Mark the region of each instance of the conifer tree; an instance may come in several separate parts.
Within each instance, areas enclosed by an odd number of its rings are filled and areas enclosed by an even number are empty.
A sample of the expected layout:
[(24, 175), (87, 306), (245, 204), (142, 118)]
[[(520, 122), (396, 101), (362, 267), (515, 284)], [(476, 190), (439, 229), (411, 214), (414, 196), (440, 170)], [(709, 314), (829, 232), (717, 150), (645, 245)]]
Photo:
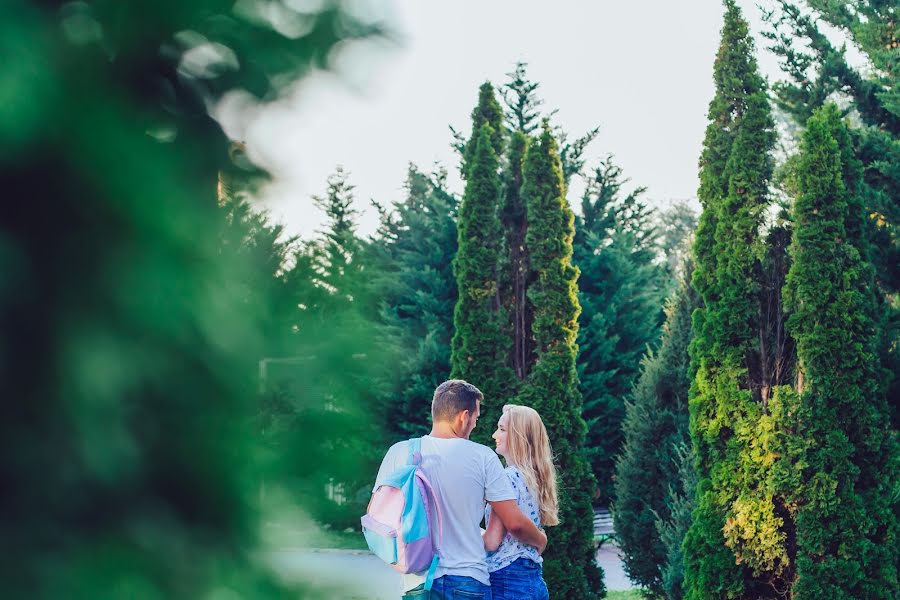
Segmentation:
[(530, 262), (528, 298), (534, 308), (533, 334), (535, 339), (537, 359), (522, 385), (518, 400), (537, 409), (546, 424), (558, 465), (560, 478), (560, 525), (548, 529), (549, 543), (544, 562), (544, 576), (555, 598), (593, 598), (604, 593), (600, 572), (593, 557), (591, 496), (595, 484), (583, 452), (586, 427), (581, 416), (581, 400), (575, 363), (576, 359), (579, 306), (577, 296), (578, 269), (571, 264), (574, 229), (574, 216), (566, 201), (561, 166), (555, 139), (545, 123), (541, 138), (530, 145), (525, 160), (522, 194), (527, 210), (528, 227), (526, 241)]
[(504, 232), (503, 258), (501, 262), (500, 291), (501, 300), (510, 322), (508, 328), (512, 340), (511, 366), (519, 381), (524, 378), (534, 361), (534, 340), (531, 329), (533, 317), (533, 310), (527, 298), (528, 257), (525, 239), (527, 228), (526, 209), (521, 193), (523, 177), (523, 164), (530, 138), (522, 131), (515, 131), (511, 134), (504, 176), (503, 195), (504, 199), (501, 222)]
[(811, 116), (804, 133), (797, 172), (798, 194), (793, 210), (794, 226), (790, 252), (793, 259), (784, 296), (792, 313), (787, 324), (797, 342), (798, 378), (796, 393), (784, 393), (782, 410), (791, 428), (783, 440), (791, 461), (782, 465), (782, 487), (796, 520), (796, 581), (791, 596), (799, 600), (880, 599), (896, 598), (900, 590), (897, 571), (898, 551), (897, 490), (900, 460), (896, 438), (890, 432), (887, 406), (880, 383), (877, 349), (877, 301), (866, 236), (864, 204), (861, 195), (862, 164), (854, 155), (850, 135), (836, 106), (828, 103)]
[[(885, 369), (882, 379), (891, 407), (892, 426), (896, 430), (900, 425), (900, 306), (896, 299), (900, 290), (900, 97), (900, 34), (896, 3), (866, 0), (843, 3), (815, 0), (796, 1), (778, 0), (773, 9), (763, 14), (772, 28), (762, 34), (771, 41), (770, 50), (780, 58), (782, 69), (787, 79), (773, 85), (777, 105), (793, 118), (797, 127), (803, 127), (813, 111), (831, 99), (839, 98), (842, 105), (858, 119), (851, 131), (855, 155), (864, 165), (860, 194), (865, 206), (864, 230), (870, 240), (869, 251), (875, 270), (879, 304), (879, 358)], [(833, 36), (825, 34), (824, 27), (832, 28), (851, 43), (854, 51), (864, 57), (865, 69), (851, 63), (844, 48), (834, 46)]]
[(406, 199), (395, 204), (393, 212), (385, 216), (375, 245), (378, 266), (374, 294), (380, 301), (379, 317), (382, 342), (394, 355), (404, 357), (390, 373), (386, 373), (384, 406), (391, 406), (387, 425), (393, 440), (427, 433), (430, 421), (430, 399), (436, 386), (448, 377), (450, 370), (450, 344), (453, 333), (453, 310), (457, 300), (456, 283), (452, 268), (457, 246), (456, 216), (458, 200), (445, 190), (445, 171), (427, 175), (410, 164), (406, 184)]
[(576, 224), (573, 261), (580, 271), (579, 298), (582, 310), (579, 320), (579, 344), (578, 373), (583, 402), (583, 414), (588, 426), (587, 447), (592, 469), (597, 479), (601, 501), (609, 502), (613, 494), (613, 477), (615, 458), (621, 449), (625, 400), (639, 375), (641, 357), (649, 346), (657, 341), (663, 317), (662, 307), (665, 296), (665, 269), (658, 261), (658, 231), (652, 220), (653, 215), (641, 197), (646, 189), (639, 187), (626, 195), (621, 192), (625, 182), (620, 168), (608, 156), (594, 174), (586, 189)]
[(537, 90), (541, 84), (527, 79), (527, 63), (523, 61), (518, 61), (513, 72), (507, 73), (508, 82), (502, 86), (501, 94), (507, 108), (506, 121), (510, 131), (518, 131), (530, 137), (540, 126), (541, 113), (540, 108), (545, 102), (537, 96)]
[[(661, 522), (670, 529), (675, 529), (671, 495), (682, 490), (683, 464), (681, 458), (682, 450), (689, 443), (687, 399), (689, 384), (689, 362), (687, 350), (691, 335), (691, 314), (699, 305), (697, 295), (689, 285), (690, 267), (676, 295), (670, 298), (666, 306), (666, 320), (659, 349), (647, 353), (642, 361), (642, 370), (626, 406), (623, 424), (624, 444), (616, 465), (614, 522), (627, 573), (632, 580), (660, 597), (681, 584), (667, 585), (665, 574), (671, 549), (680, 548), (683, 537), (668, 546), (656, 523)], [(681, 553), (677, 552), (677, 562), (681, 562)]]
[(383, 369), (387, 357), (373, 333), (374, 304), (366, 282), (372, 271), (368, 244), (357, 233), (359, 215), (348, 173), (339, 167), (328, 179), (326, 193), (313, 199), (325, 216), (325, 224), (317, 237), (307, 242), (298, 252), (288, 276), (297, 283), (296, 316), (285, 362), (272, 361), (265, 376), (266, 402), (271, 403), (266, 430), (270, 450), (279, 460), (296, 461), (304, 451), (309, 423), (327, 424), (333, 422), (345, 432), (309, 451), (315, 454), (331, 451), (354, 456), (354, 460), (338, 463), (327, 473), (320, 473), (304, 481), (291, 478), (285, 484), (295, 496), (302, 499), (310, 514), (320, 521), (342, 529), (354, 524), (365, 504), (365, 494), (356, 493), (368, 489), (384, 441), (381, 428), (373, 426), (370, 414), (364, 423), (359, 417), (360, 404), (372, 408), (379, 397), (376, 374)]
[[(314, 204), (326, 215), (326, 227), (321, 233), (321, 237), (308, 245), (307, 250), (310, 254), (314, 273), (311, 281), (328, 295), (329, 300), (316, 307), (326, 313), (343, 310), (351, 307), (360, 308), (364, 290), (363, 280), (365, 244), (357, 234), (359, 211), (354, 206), (354, 187), (349, 180), (349, 174), (339, 165), (333, 174), (328, 177), (326, 195), (313, 197)], [(314, 307), (306, 304), (308, 311)]]
[(472, 128), (469, 140), (461, 143), (459, 133), (454, 131), (457, 141), (457, 148), (462, 152), (462, 175), (464, 179), (468, 178), (469, 163), (472, 159), (476, 149), (477, 139), (484, 124), (490, 125), (490, 142), (498, 162), (503, 154), (505, 142), (504, 113), (496, 97), (493, 85), (486, 81), (480, 86), (479, 91), (478, 101), (471, 114)]
[[(458, 298), (454, 313), (454, 334), (452, 340), (451, 377), (464, 379), (474, 384), (484, 393), (485, 399), (482, 405), (482, 418), (493, 425), (499, 417), (501, 407), (513, 394), (512, 381), (514, 377), (508, 366), (509, 344), (504, 329), (504, 321), (498, 301), (498, 252), (501, 233), (498, 211), (500, 188), (497, 156), (492, 143), (494, 129), (487, 123), (483, 123), (474, 141), (468, 165), (466, 187), (459, 213), (458, 226), (458, 251), (453, 265), (458, 289)], [(488, 441), (491, 432), (486, 427), (476, 431), (476, 440)]]
[[(464, 175), (466, 184), (458, 219), (458, 251), (453, 265), (459, 297), (454, 312), (454, 334), (452, 339), (451, 376), (465, 379), (475, 385), (486, 395), (481, 408), (483, 421), (494, 425), (499, 418), (503, 404), (514, 395), (516, 386), (515, 376), (509, 365), (510, 342), (507, 329), (507, 317), (501, 302), (500, 275), (503, 230), (500, 222), (501, 198), (500, 158), (504, 145), (503, 112), (495, 97), (492, 84), (486, 82), (480, 87), (478, 102), (472, 113), (472, 135), (463, 148)], [(473, 440), (490, 444), (491, 426), (473, 431)]]
[[(502, 87), (501, 91), (506, 110), (506, 121), (511, 133), (507, 147), (503, 170), (503, 202), (501, 218), (505, 241), (501, 254), (499, 283), (501, 303), (508, 316), (508, 329), (512, 342), (511, 366), (519, 381), (525, 377), (535, 360), (532, 330), (533, 311), (527, 296), (529, 261), (525, 237), (528, 226), (525, 207), (521, 194), (523, 161), (532, 134), (539, 125), (540, 111), (543, 102), (537, 94), (539, 84), (527, 78), (526, 63), (518, 62), (514, 71), (507, 74), (509, 81)], [(566, 142), (566, 134), (558, 129), (554, 131), (561, 149), (560, 154), (565, 186), (571, 176), (581, 171), (584, 164), (583, 154), (588, 144), (596, 137), (599, 129), (595, 128), (571, 143)]]
[(709, 109), (709, 124), (700, 161), (700, 200), (703, 208), (694, 246), (696, 264), (693, 283), (704, 303), (694, 314), (694, 338), (691, 345), (692, 369), (697, 370), (689, 395), (691, 437), (696, 456), (699, 477), (693, 521), (685, 540), (685, 586), (687, 599), (753, 597), (772, 598), (788, 586), (790, 571), (783, 507), (774, 500), (770, 471), (776, 455), (771, 450), (775, 423), (767, 408), (773, 382), (770, 378), (761, 307), (761, 225), (768, 202), (768, 185), (772, 169), (770, 153), (775, 141), (764, 81), (759, 76), (747, 25), (733, 0), (726, 0), (722, 41), (714, 67), (716, 92)]

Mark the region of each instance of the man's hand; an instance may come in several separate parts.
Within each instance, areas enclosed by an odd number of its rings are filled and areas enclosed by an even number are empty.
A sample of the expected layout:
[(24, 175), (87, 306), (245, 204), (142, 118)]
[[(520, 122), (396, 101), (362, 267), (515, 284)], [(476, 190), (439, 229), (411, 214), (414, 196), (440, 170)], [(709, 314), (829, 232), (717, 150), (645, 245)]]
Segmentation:
[(543, 553), (547, 543), (546, 534), (541, 530), (527, 517), (520, 510), (515, 500), (500, 501), (490, 502), (492, 514), (491, 518), (498, 517), (508, 532), (523, 543), (536, 547), (539, 553)]

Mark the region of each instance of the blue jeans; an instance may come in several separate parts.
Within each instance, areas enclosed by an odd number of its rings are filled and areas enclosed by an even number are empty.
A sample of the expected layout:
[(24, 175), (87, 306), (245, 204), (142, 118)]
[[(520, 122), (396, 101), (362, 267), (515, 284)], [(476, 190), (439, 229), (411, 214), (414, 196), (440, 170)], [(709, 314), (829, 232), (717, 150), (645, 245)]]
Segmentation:
[(403, 597), (408, 599), (429, 598), (429, 600), (492, 600), (491, 588), (470, 577), (450, 575), (445, 575), (434, 580), (430, 592), (425, 592), (422, 586), (406, 593)]
[(549, 600), (548, 590), (542, 576), (542, 565), (525, 558), (519, 558), (509, 565), (497, 571), (490, 573), (491, 590), (493, 595), (493, 600)]

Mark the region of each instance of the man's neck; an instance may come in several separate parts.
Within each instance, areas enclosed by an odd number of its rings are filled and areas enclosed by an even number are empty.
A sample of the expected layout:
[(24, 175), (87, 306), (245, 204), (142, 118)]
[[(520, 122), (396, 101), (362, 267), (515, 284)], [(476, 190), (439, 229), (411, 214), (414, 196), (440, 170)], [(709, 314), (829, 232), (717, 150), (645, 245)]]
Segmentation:
[(434, 422), (430, 435), (432, 437), (445, 439), (462, 438), (463, 436), (459, 435), (454, 429), (453, 424), (448, 422)]

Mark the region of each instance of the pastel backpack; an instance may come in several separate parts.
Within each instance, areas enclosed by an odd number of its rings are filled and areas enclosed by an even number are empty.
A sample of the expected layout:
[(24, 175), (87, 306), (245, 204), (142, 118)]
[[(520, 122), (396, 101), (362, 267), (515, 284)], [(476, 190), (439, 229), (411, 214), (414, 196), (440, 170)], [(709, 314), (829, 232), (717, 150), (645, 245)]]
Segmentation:
[(376, 555), (401, 573), (420, 573), (427, 570), (425, 589), (430, 590), (439, 559), (440, 546), (442, 541), (442, 519), (432, 486), (422, 470), (421, 438), (409, 439), (407, 464), (376, 483), (376, 489), (369, 503), (366, 514), (361, 518), (362, 529), (369, 548)]

